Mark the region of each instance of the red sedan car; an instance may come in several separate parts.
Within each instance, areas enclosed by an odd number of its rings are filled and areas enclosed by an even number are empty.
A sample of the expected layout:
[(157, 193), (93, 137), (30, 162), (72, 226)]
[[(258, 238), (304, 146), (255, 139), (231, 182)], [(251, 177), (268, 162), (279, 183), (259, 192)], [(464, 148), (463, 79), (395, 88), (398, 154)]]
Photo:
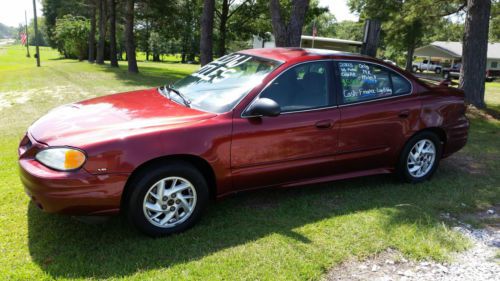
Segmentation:
[(19, 147), (20, 176), (28, 195), (44, 211), (80, 215), (106, 215), (124, 212), (135, 226), (147, 234), (155, 236), (183, 231), (197, 222), (209, 200), (244, 190), (273, 186), (288, 187), (362, 176), (396, 172), (404, 181), (416, 183), (429, 179), (436, 170), (441, 159), (461, 149), (466, 143), (469, 124), (465, 115), (464, 92), (453, 88), (427, 85), (406, 72), (382, 61), (359, 55), (330, 51), (294, 48), (247, 50), (225, 56), (170, 86), (105, 96), (58, 107), (35, 122), (28, 130)]

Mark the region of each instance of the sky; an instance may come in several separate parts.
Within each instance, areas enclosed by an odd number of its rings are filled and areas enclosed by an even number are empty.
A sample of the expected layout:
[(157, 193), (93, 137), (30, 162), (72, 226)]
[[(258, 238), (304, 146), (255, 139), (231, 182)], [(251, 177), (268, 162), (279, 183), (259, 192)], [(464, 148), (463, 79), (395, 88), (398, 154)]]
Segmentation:
[(347, 4), (347, 0), (319, 0), (320, 6), (327, 6), (332, 14), (334, 14), (338, 22), (347, 20), (356, 21), (359, 19), (358, 15), (356, 15), (350, 12), (348, 7)]
[[(28, 21), (33, 18), (33, 7), (32, 0), (0, 0), (0, 22), (10, 26), (17, 27), (20, 23), (24, 23), (24, 11), (27, 10), (28, 16)], [(329, 7), (331, 13), (333, 13), (338, 21), (351, 20), (358, 21), (358, 16), (351, 13), (350, 12), (347, 6), (347, 0), (320, 0), (320, 5)], [(39, 0), (36, 0), (37, 4), (37, 15), (42, 15), (41, 6), (42, 6)]]
[[(25, 19), (25, 15), (24, 11), (27, 10), (28, 23), (33, 17), (33, 0), (0, 0), (0, 22), (9, 26), (17, 27), (20, 23), (24, 23)], [(42, 6), (39, 0), (36, 0), (37, 10), (37, 16), (42, 15), (41, 6)]]

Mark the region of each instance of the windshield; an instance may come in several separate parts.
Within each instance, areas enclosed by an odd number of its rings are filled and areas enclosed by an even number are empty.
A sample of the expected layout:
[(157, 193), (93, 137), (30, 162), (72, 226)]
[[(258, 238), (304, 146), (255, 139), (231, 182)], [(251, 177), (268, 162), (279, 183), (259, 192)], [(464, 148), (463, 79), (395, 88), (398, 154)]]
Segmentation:
[[(204, 66), (198, 71), (176, 82), (172, 87), (181, 93), (190, 100), (191, 107), (205, 111), (216, 113), (222, 113), (230, 110), (252, 89), (261, 82), (264, 77), (278, 67), (280, 63), (275, 61), (243, 54), (234, 53), (225, 56)], [(178, 95), (170, 95), (171, 98), (177, 102), (183, 104), (182, 98)]]

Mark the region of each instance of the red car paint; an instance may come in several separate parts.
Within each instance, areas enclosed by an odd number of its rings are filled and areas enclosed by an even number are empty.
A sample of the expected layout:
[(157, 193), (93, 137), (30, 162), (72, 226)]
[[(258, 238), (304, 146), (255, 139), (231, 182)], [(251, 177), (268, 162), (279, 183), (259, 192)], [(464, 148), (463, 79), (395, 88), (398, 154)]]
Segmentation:
[[(445, 87), (431, 87), (418, 80), (409, 73), (378, 60), (358, 55), (316, 50), (275, 48), (246, 50), (239, 53), (283, 61), (281, 65), (256, 86), (229, 112), (216, 114), (195, 110), (171, 101), (158, 93), (157, 88), (105, 96), (56, 108), (32, 124), (19, 147), (21, 179), (29, 196), (45, 211), (81, 215), (118, 213), (126, 188), (127, 181), (134, 172), (154, 161), (165, 157), (189, 161), (204, 170), (214, 197), (221, 197), (238, 191), (271, 186), (293, 186), (361, 176), (393, 172), (400, 153), (407, 140), (416, 133), (425, 129), (433, 130), (440, 135), (444, 143), (443, 158), (463, 147), (467, 141), (468, 121), (464, 115), (463, 91)], [(407, 78), (412, 84), (412, 94), (362, 103), (280, 115), (276, 117), (242, 118), (244, 110), (268, 83), (289, 67), (300, 63), (315, 60), (352, 60), (377, 63)], [(87, 161), (80, 170), (69, 172), (54, 171), (35, 160), (35, 153), (47, 146), (68, 146), (80, 148), (87, 154)]]

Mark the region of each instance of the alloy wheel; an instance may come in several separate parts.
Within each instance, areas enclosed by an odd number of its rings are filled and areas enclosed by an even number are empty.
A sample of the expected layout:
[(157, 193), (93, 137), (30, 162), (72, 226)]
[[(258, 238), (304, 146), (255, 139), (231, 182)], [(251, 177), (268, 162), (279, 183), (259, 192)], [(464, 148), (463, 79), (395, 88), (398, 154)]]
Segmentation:
[(165, 228), (171, 228), (187, 220), (192, 214), (195, 208), (197, 201), (197, 197), (196, 190), (192, 184), (187, 179), (180, 177), (167, 177), (157, 182), (150, 187), (145, 196), (143, 203), (143, 211), (145, 216), (150, 223), (158, 227)]
[(435, 146), (433, 142), (427, 139), (422, 139), (415, 144), (410, 151), (407, 160), (407, 169), (410, 175), (416, 178), (424, 177), (426, 175), (430, 172), (433, 166), (436, 159), (436, 150)]

